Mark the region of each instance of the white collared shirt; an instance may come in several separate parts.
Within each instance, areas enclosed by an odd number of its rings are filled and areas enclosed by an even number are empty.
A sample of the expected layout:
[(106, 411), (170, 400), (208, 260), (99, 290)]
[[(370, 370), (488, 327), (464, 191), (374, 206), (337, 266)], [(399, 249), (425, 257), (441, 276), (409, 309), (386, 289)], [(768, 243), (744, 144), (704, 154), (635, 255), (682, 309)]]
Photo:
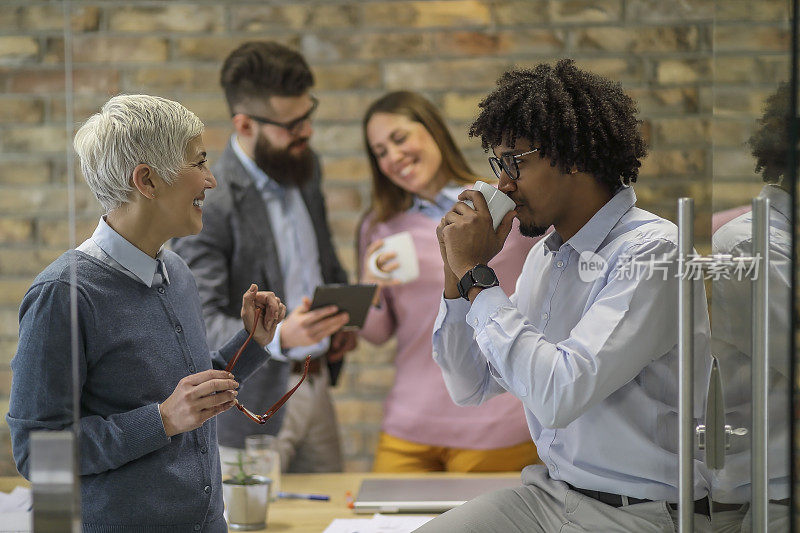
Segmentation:
[(437, 220), (442, 218), (458, 201), (459, 194), (465, 190), (465, 186), (453, 185), (449, 185), (442, 188), (437, 195), (434, 201), (427, 200), (414, 194), (412, 205), (409, 209), (409, 212), (418, 212)]
[[(555, 231), (532, 247), (510, 300), (499, 287), (482, 290), (472, 304), (462, 299), (443, 299), (433, 332), (434, 360), (440, 365), (449, 393), (458, 404), (478, 404), (507, 389), (523, 402), (531, 435), (551, 477), (578, 487), (655, 500), (678, 501), (677, 292), (677, 230), (672, 223), (635, 207), (633, 188), (624, 187), (565, 244)], [(695, 287), (695, 415), (700, 417), (710, 365), (708, 314), (701, 280)], [(709, 482), (695, 459), (694, 499), (706, 496)], [(653, 275), (627, 275), (628, 268), (641, 263), (652, 264)]]
[[(719, 363), (725, 409), (725, 423), (735, 429), (746, 428), (750, 434), (743, 436), (734, 434), (730, 438), (730, 447), (726, 449), (724, 468), (711, 472), (713, 500), (725, 503), (743, 503), (751, 501), (752, 393), (751, 369), (753, 336), (752, 323), (753, 304), (752, 282), (734, 271), (727, 276), (712, 281), (712, 350)], [(789, 418), (792, 412), (789, 402), (789, 387), (792, 382), (790, 368), (791, 307), (792, 229), (792, 203), (790, 194), (778, 186), (770, 184), (763, 187), (759, 197), (769, 199), (769, 267), (767, 271), (769, 299), (768, 316), (769, 331), (768, 412), (768, 496), (770, 500), (781, 500), (790, 496)], [(752, 212), (746, 212), (723, 225), (712, 235), (712, 252), (716, 254), (730, 254), (735, 257), (753, 255)], [(763, 263), (759, 259), (755, 272), (759, 277), (764, 274)]]
[(77, 249), (111, 266), (117, 270), (149, 287), (154, 287), (169, 283), (169, 278), (166, 267), (161, 259), (163, 255), (163, 247), (154, 259), (128, 241), (107, 224), (104, 214), (100, 219), (92, 236), (81, 244)]
[[(303, 296), (311, 299), (317, 286), (323, 284), (316, 234), (310, 215), (298, 187), (284, 187), (273, 180), (244, 152), (234, 134), (231, 138), (232, 149), (252, 179), (262, 196), (271, 227), (284, 281), (284, 303), (287, 308), (287, 313), (301, 305)], [(272, 342), (266, 347), (274, 359), (283, 360), (289, 359), (301, 361), (308, 355), (320, 355), (327, 351), (330, 341), (327, 337), (315, 345), (281, 350), (280, 345), (281, 323), (277, 328)]]

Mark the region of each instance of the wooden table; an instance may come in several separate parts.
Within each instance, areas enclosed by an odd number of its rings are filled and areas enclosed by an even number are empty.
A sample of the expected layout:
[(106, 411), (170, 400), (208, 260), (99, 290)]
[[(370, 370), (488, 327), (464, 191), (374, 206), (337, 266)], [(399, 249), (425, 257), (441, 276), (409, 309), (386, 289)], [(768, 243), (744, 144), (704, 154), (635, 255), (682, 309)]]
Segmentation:
[[(349, 491), (356, 497), (362, 479), (371, 478), (464, 477), (498, 476), (498, 474), (454, 474), (448, 473), (402, 474), (346, 473), (335, 474), (284, 474), (281, 479), (281, 490), (287, 492), (315, 493), (329, 495), (330, 501), (291, 500), (284, 499), (271, 503), (268, 512), (268, 529), (258, 531), (262, 533), (275, 532), (294, 532), (313, 533), (322, 532), (334, 518), (350, 518), (367, 517), (371, 515), (357, 515), (346, 506), (345, 492)], [(9, 492), (17, 485), (30, 485), (22, 478), (14, 477), (0, 478), (0, 491)], [(518, 479), (519, 473), (499, 474)]]

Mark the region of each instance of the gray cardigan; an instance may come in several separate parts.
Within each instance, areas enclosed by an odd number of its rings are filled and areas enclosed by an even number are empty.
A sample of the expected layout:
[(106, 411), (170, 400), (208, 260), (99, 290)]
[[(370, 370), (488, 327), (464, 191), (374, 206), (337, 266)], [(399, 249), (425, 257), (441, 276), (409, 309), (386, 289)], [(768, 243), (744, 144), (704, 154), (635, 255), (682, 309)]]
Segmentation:
[[(173, 250), (187, 262), (196, 278), (202, 303), (210, 348), (217, 348), (242, 324), (239, 315), (242, 294), (255, 282), (261, 290), (273, 291), (280, 298), (284, 298), (284, 283), (275, 242), (282, 236), (273, 234), (262, 195), (229, 144), (213, 169), (218, 185), (216, 189), (207, 192), (203, 210), (203, 229), (199, 234), (178, 239), (172, 242)], [(300, 190), (315, 230), (322, 276), (325, 283), (347, 283), (347, 274), (341, 266), (333, 248), (324, 201), (320, 188), (321, 174), (316, 157), (314, 178)], [(273, 359), (253, 376), (251, 380), (240, 392), (239, 398), (245, 406), (264, 413), (288, 389), (289, 365)], [(244, 448), (244, 435), (255, 433), (277, 434), (282, 420), (282, 411), (265, 425), (259, 426), (230, 411), (219, 415), (219, 441), (221, 445)], [(342, 362), (329, 365), (332, 385), (336, 381)]]
[[(30, 430), (60, 430), (72, 426), (69, 291), (69, 258), (77, 260), (77, 283), (81, 416), (80, 465), (84, 532), (120, 532), (227, 531), (223, 513), (220, 464), (216, 440), (216, 421), (212, 418), (197, 429), (167, 438), (157, 409), (184, 376), (212, 368), (222, 369), (247, 336), (243, 329), (217, 353), (209, 353), (196, 285), (189, 269), (177, 255), (166, 250), (163, 257), (170, 279), (169, 286), (149, 288), (87, 254), (72, 250), (59, 257), (37, 277), (20, 305), (20, 332), (17, 352), (11, 363), (13, 374), (8, 420), (16, 465), (22, 475), (29, 476), (28, 447)], [(252, 342), (237, 364), (235, 375), (240, 382), (265, 362), (267, 353)]]

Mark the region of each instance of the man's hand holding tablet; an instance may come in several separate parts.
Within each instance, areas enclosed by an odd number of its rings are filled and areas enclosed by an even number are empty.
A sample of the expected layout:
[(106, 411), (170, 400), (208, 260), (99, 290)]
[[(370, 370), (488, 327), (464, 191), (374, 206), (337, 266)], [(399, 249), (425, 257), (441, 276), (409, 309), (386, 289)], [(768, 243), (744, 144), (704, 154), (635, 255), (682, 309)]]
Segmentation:
[[(315, 291), (313, 301), (310, 306), (311, 312), (335, 307), (341, 313), (347, 317), (342, 325), (343, 329), (358, 329), (362, 327), (373, 298), (376, 288), (374, 284), (355, 285), (334, 284), (318, 286)], [(340, 314), (335, 316), (341, 320)]]

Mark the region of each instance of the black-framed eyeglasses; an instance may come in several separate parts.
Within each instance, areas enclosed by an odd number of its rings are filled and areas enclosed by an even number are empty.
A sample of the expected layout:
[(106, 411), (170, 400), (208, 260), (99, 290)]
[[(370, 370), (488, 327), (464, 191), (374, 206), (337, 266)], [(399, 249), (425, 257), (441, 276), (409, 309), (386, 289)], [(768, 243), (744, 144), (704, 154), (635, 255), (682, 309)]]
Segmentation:
[(539, 148), (534, 148), (530, 150), (519, 154), (505, 154), (499, 158), (491, 156), (488, 158), (491, 168), (499, 180), (504, 170), (511, 180), (517, 180), (519, 176), (518, 160), (522, 157), (537, 152)]
[(288, 122), (280, 122), (270, 119), (245, 113), (250, 118), (260, 123), (273, 125), (283, 128), (292, 135), (297, 135), (301, 130), (306, 121), (311, 120), (313, 114), (317, 108), (319, 103), (317, 97), (311, 96), (312, 107), (304, 115)]

